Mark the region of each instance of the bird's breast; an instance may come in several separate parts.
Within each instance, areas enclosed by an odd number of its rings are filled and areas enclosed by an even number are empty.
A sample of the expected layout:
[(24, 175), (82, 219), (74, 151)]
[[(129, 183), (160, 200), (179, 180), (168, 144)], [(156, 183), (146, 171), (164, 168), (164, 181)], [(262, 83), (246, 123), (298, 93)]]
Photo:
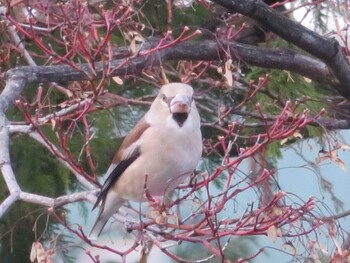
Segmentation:
[(195, 169), (201, 156), (202, 150), (201, 134), (199, 129), (192, 129), (190, 134), (187, 127), (178, 128), (166, 127), (152, 127), (148, 129), (144, 133), (140, 139), (140, 146), (141, 154), (126, 170), (121, 178), (117, 182), (117, 192), (123, 197), (129, 199), (138, 200), (142, 199), (147, 188), (148, 193), (155, 196), (162, 196), (175, 188), (187, 178)]

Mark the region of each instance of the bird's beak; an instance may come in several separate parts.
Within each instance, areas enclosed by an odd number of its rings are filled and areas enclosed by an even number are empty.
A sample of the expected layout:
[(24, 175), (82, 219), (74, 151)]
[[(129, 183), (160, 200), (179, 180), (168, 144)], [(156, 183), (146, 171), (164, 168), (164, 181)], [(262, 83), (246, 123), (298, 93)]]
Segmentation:
[(170, 102), (169, 108), (171, 113), (189, 113), (191, 109), (192, 98), (190, 98), (187, 96), (182, 94), (178, 94), (172, 98)]

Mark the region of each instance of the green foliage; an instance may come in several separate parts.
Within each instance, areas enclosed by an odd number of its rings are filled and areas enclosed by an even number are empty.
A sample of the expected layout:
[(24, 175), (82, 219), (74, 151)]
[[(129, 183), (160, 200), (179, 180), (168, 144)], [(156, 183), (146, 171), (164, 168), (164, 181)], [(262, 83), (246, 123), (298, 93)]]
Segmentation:
[(115, 114), (111, 111), (101, 111), (93, 113), (89, 117), (89, 119), (92, 120), (92, 124), (96, 132), (91, 142), (91, 146), (92, 150), (91, 154), (96, 166), (96, 170), (99, 175), (104, 173), (107, 169), (111, 161), (116, 150), (120, 145), (122, 141), (123, 137), (117, 137), (118, 124), (120, 123), (116, 121)]
[(26, 136), (20, 136), (12, 140), (10, 152), (14, 170), (17, 176), (18, 183), (19, 183), (23, 190), (30, 192), (35, 192), (42, 195), (55, 197), (65, 192), (69, 185), (69, 176), (67, 173), (63, 173), (59, 163), (56, 157), (48, 153), (47, 150)]
[[(253, 68), (246, 78), (248, 81), (252, 80), (256, 82), (260, 76), (268, 76), (268, 82), (261, 92), (258, 93), (247, 105), (248, 110), (256, 111), (256, 105), (258, 102), (261, 106), (263, 113), (269, 116), (278, 116), (287, 101), (291, 101), (291, 105), (299, 105), (297, 109), (297, 113), (301, 113), (305, 109), (310, 110), (310, 116), (318, 113), (321, 109), (326, 107), (322, 96), (328, 93), (327, 90), (313, 83), (308, 83), (308, 81), (299, 75), (287, 71), (271, 70), (257, 68)], [(281, 149), (285, 145), (281, 145), (280, 141), (270, 143), (267, 147), (266, 152), (268, 157), (275, 161), (282, 156)], [(300, 131), (304, 138), (318, 137), (322, 136), (322, 130), (321, 128), (308, 125), (303, 131)], [(287, 144), (295, 142), (297, 138), (290, 138), (287, 143)]]
[(275, 164), (280, 157), (281, 159), (282, 155), (281, 150), (283, 147), (278, 140), (268, 144), (266, 148), (266, 155), (269, 159), (271, 162)]
[[(65, 193), (70, 184), (70, 174), (64, 170), (53, 155), (47, 153), (47, 150), (26, 136), (18, 136), (12, 140), (10, 148), (11, 159), (16, 177), (21, 188), (25, 191), (53, 197), (59, 196)], [(48, 214), (47, 209), (37, 205), (19, 202), (10, 208), (10, 209), (0, 220), (1, 245), (0, 254), (1, 262), (28, 262), (31, 245), (32, 242), (43, 235), (43, 240), (53, 234), (53, 232), (57, 227), (52, 219), (47, 218)], [(0, 180), (0, 197), (2, 200), (9, 194), (3, 180)]]
[(314, 27), (315, 31), (322, 32), (320, 33), (325, 33), (327, 29), (327, 25), (329, 17), (328, 14), (328, 8), (330, 7), (322, 3), (321, 3), (317, 5), (316, 6), (313, 10), (314, 22), (315, 20)]
[[(258, 246), (258, 244), (255, 238), (250, 236), (242, 236), (244, 237), (231, 238), (231, 240), (229, 241), (224, 253), (227, 258), (233, 262), (237, 261), (239, 258), (243, 258), (248, 256), (251, 255), (252, 247), (253, 246)], [(218, 262), (220, 261), (215, 261)]]
[(284, 102), (288, 100), (294, 103), (296, 102), (303, 103), (302, 107), (298, 107), (300, 112), (306, 108), (314, 112), (320, 111), (325, 105), (321, 97), (328, 92), (325, 89), (312, 83), (309, 83), (301, 76), (288, 71), (272, 70), (268, 70), (260, 68), (253, 68), (249, 74), (248, 72), (246, 79), (256, 81), (263, 76), (268, 76), (268, 81), (265, 88), (262, 90), (263, 92), (257, 94), (252, 101), (251, 107), (255, 107), (255, 104), (259, 102), (261, 105), (264, 113), (269, 114), (277, 114), (280, 112), (281, 106), (278, 102)]
[[(225, 245), (224, 255), (231, 261), (234, 262), (241, 258), (248, 257), (251, 253), (251, 248), (258, 245), (255, 238), (246, 236), (248, 237), (243, 237), (231, 238), (226, 242), (224, 238), (220, 240), (223, 247)], [(183, 258), (187, 260), (198, 260), (203, 259), (213, 254), (201, 245), (192, 243), (184, 242), (179, 249), (178, 247), (176, 254)], [(222, 262), (221, 258), (213, 257), (204, 262), (215, 263)]]
[(321, 138), (323, 134), (323, 129), (320, 127), (308, 125), (306, 130), (307, 130), (306, 138), (307, 137), (312, 137)]

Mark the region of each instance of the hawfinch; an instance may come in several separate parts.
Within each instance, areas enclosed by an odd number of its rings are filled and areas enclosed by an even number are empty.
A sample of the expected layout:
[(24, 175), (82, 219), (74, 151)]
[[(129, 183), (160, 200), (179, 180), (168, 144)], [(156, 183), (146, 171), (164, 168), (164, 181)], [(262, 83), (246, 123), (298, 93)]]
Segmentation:
[(168, 197), (169, 193), (193, 173), (202, 154), (202, 138), (200, 128), (200, 118), (193, 97), (193, 88), (185, 83), (171, 83), (163, 86), (151, 106), (149, 110), (125, 138), (106, 173), (107, 177), (95, 204), (94, 208), (101, 204), (98, 216), (90, 234), (90, 239), (96, 239), (111, 216), (121, 207), (125, 200), (141, 201), (147, 201), (146, 195), (153, 197)]

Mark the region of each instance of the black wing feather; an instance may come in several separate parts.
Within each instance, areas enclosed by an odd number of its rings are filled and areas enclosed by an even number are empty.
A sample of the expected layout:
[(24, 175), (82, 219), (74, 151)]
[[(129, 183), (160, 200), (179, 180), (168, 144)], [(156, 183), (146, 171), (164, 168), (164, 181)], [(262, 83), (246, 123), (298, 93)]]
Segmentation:
[(134, 148), (134, 150), (127, 159), (121, 160), (110, 174), (104, 183), (95, 203), (92, 209), (93, 210), (99, 205), (102, 200), (103, 203), (105, 199), (109, 190), (123, 173), (140, 155), (141, 154), (140, 150), (140, 146)]

